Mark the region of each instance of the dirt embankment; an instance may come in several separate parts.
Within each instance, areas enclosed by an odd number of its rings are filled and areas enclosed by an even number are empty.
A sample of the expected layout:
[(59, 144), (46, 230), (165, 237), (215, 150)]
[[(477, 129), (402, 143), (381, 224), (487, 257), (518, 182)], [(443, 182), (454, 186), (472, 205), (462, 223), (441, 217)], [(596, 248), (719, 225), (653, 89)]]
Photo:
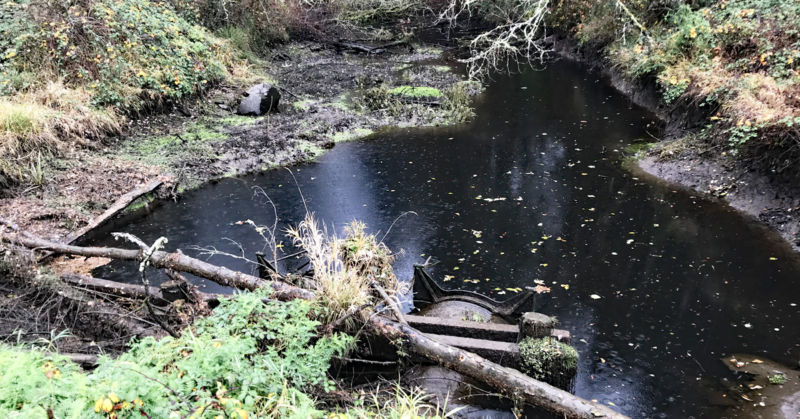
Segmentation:
[(167, 186), (160, 189), (161, 197), (179, 194), (181, 190), (196, 187), (210, 180), (288, 165), (314, 158), (338, 142), (366, 136), (385, 126), (415, 126), (457, 123), (470, 115), (469, 101), (476, 88), (444, 64), (442, 48), (430, 45), (398, 45), (377, 55), (364, 54), (313, 43), (291, 43), (277, 49), (263, 61), (265, 80), (278, 86), (282, 94), (279, 112), (257, 118), (235, 115), (241, 93), (250, 86), (222, 85), (207, 96), (186, 107), (176, 108), (174, 112), (141, 118), (131, 123), (120, 136), (107, 139), (101, 149), (78, 149), (47, 165), (44, 183), (38, 187), (20, 188), (0, 201), (0, 214), (27, 230), (46, 237), (58, 239), (79, 228), (101, 213), (118, 197), (141, 184), (158, 177), (166, 181)]
[(679, 103), (671, 107), (665, 104), (654, 80), (631, 80), (621, 75), (596, 52), (584, 51), (568, 40), (560, 39), (555, 44), (556, 51), (564, 58), (586, 63), (600, 71), (614, 87), (629, 97), (632, 102), (649, 110), (664, 123), (663, 136), (648, 152), (638, 156), (637, 165), (644, 172), (664, 180), (693, 190), (713, 199), (720, 199), (739, 211), (757, 219), (779, 233), (796, 250), (800, 251), (800, 185), (795, 185), (752, 167), (720, 150), (712, 150), (710, 146), (687, 135), (700, 130), (709, 110), (702, 109), (691, 103)]

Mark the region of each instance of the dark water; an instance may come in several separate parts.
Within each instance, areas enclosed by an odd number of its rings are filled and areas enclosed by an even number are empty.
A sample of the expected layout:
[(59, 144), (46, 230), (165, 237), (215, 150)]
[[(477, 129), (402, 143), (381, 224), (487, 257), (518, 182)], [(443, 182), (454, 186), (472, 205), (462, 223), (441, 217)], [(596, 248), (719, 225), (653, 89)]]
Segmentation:
[[(718, 358), (732, 352), (755, 353), (794, 365), (800, 357), (798, 258), (775, 236), (726, 207), (629, 172), (622, 167), (622, 150), (635, 139), (658, 133), (647, 114), (633, 106), (601, 80), (576, 64), (558, 61), (544, 70), (496, 79), (480, 100), (477, 119), (465, 128), (392, 130), (367, 141), (339, 145), (317, 162), (292, 169), (310, 210), (337, 230), (352, 219), (362, 220), (374, 231), (385, 231), (404, 211), (416, 212), (399, 219), (385, 239), (390, 248), (405, 251), (395, 264), (398, 275), (409, 278), (413, 264), (432, 257), (434, 278), (454, 277), (443, 285), (478, 290), (502, 299), (511, 295), (507, 288), (530, 286), (542, 280), (553, 292), (538, 299), (538, 310), (559, 317), (563, 328), (570, 330), (581, 357), (576, 389), (578, 395), (612, 405), (634, 417), (720, 417), (726, 400), (720, 382), (728, 374)], [(262, 186), (276, 203), (280, 220), (296, 224), (305, 212), (291, 173), (281, 169), (261, 175), (225, 180), (188, 194), (179, 202), (166, 204), (122, 228), (151, 241), (161, 235), (169, 237), (171, 247), (193, 254), (187, 245), (214, 246), (235, 253), (239, 251), (223, 238), (241, 242), (248, 257), (263, 245), (249, 227), (234, 222), (249, 219), (261, 224), (272, 223), (272, 210), (253, 198), (253, 187)], [(115, 270), (101, 273), (114, 279), (135, 278), (130, 269), (115, 265)], [(244, 270), (252, 269), (241, 261), (214, 257), (213, 261)], [(479, 198), (506, 198), (491, 203)]]

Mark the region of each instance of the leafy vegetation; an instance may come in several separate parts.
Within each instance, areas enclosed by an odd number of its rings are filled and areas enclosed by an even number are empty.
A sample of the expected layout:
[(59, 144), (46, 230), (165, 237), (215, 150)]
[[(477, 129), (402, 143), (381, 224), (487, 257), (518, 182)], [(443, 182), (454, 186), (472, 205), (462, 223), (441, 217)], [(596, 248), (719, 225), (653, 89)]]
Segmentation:
[(775, 374), (768, 377), (768, 380), (770, 384), (777, 385), (782, 385), (786, 383), (787, 381), (786, 375), (778, 373), (780, 374)]
[(39, 154), (58, 154), (118, 129), (126, 116), (201, 93), (211, 85), (227, 76), (229, 67), (235, 66), (224, 43), (209, 34), (207, 30), (182, 18), (168, 3), (132, 0), (84, 2), (79, 1), (15, 0), (0, 3), (0, 181), (4, 185), (29, 179), (27, 171), (30, 162)]
[(313, 319), (314, 306), (307, 302), (263, 303), (268, 293), (262, 290), (223, 300), (210, 317), (199, 321), (179, 338), (145, 339), (133, 344), (130, 351), (116, 359), (102, 358), (97, 369), (87, 375), (65, 358), (40, 351), (5, 348), (0, 349), (0, 413), (3, 417), (30, 416), (47, 417), (48, 411), (61, 418), (108, 417), (214, 417), (219, 414), (229, 418), (266, 417), (320, 417), (323, 413), (317, 409), (310, 393), (329, 391), (333, 385), (326, 375), (332, 355), (342, 355), (352, 342), (352, 338), (341, 333), (317, 338), (316, 329), (320, 322)]

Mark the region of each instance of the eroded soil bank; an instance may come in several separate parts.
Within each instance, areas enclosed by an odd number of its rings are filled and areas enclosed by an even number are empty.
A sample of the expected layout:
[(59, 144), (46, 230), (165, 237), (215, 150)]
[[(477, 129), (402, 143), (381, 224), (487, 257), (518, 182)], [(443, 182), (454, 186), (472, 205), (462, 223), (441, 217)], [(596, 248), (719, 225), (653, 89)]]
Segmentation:
[(664, 123), (662, 132), (654, 132), (645, 141), (656, 141), (636, 153), (633, 166), (634, 171), (649, 175), (683, 188), (687, 188), (709, 198), (722, 200), (734, 208), (756, 219), (777, 232), (796, 250), (800, 250), (800, 188), (796, 185), (749, 166), (719, 150), (712, 150), (710, 145), (691, 139), (688, 135), (701, 129), (705, 114), (694, 106), (669, 106), (664, 103), (655, 82), (630, 80), (617, 71), (595, 52), (581, 50), (572, 40), (558, 39), (555, 43), (555, 50), (565, 59), (584, 62), (601, 71), (611, 85), (626, 95), (632, 102), (649, 110)]
[(58, 239), (81, 227), (98, 215), (122, 194), (150, 180), (161, 178), (166, 184), (159, 192), (161, 198), (169, 197), (215, 179), (270, 169), (312, 159), (337, 142), (363, 137), (385, 126), (422, 126), (454, 124), (470, 117), (470, 99), (480, 88), (476, 84), (463, 82), (464, 77), (454, 71), (443, 58), (443, 47), (434, 45), (400, 44), (377, 55), (369, 55), (318, 44), (294, 42), (275, 49), (263, 62), (268, 81), (278, 86), (282, 94), (279, 112), (257, 118), (235, 115), (241, 93), (249, 86), (222, 85), (205, 97), (187, 106), (177, 107), (170, 113), (141, 118), (131, 123), (120, 136), (107, 139), (101, 149), (77, 149), (45, 168), (47, 180), (41, 187), (21, 189), (0, 200), (0, 213), (24, 229), (46, 237)]

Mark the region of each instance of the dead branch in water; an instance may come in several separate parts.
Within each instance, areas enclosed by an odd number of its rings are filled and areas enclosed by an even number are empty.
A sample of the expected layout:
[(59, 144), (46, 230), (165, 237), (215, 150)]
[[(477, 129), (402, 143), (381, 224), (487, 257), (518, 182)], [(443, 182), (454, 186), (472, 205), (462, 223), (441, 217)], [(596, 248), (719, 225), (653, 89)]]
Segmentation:
[[(398, 323), (379, 315), (373, 315), (367, 321), (367, 330), (398, 344), (402, 344), (407, 351), (424, 357), (436, 363), (487, 384), (513, 399), (540, 407), (568, 418), (608, 418), (621, 419), (626, 417), (601, 404), (589, 401), (530, 377), (516, 370), (499, 365), (475, 354), (440, 342), (405, 324)], [(285, 300), (299, 298), (312, 300), (315, 296), (314, 292), (279, 282), (271, 282), (203, 262), (178, 253), (169, 253), (154, 250), (150, 256), (150, 262), (156, 267), (191, 273), (201, 277), (214, 280), (224, 285), (238, 284), (243, 288), (251, 289), (271, 285), (275, 296)], [(24, 232), (0, 235), (3, 241), (35, 249), (86, 256), (96, 256), (127, 260), (143, 261), (143, 250), (71, 246), (49, 241)]]
[[(222, 285), (242, 289), (252, 290), (266, 286), (271, 286), (274, 298), (284, 300), (300, 298), (310, 300), (315, 295), (310, 291), (277, 281), (265, 281), (257, 277), (212, 264), (190, 257), (178, 252), (170, 253), (162, 251), (154, 251), (149, 260), (153, 267), (188, 273), (216, 282)], [(26, 232), (20, 232), (12, 234), (3, 234), (0, 240), (12, 243), (36, 250), (44, 250), (58, 253), (94, 257), (103, 257), (121, 260), (142, 261), (143, 250), (139, 250), (104, 247), (87, 247), (68, 245), (44, 239)], [(0, 224), (10, 225), (1, 219)]]
[(91, 221), (85, 226), (66, 237), (64, 242), (68, 244), (72, 244), (90, 231), (98, 227), (117, 214), (129, 206), (132, 202), (141, 197), (152, 192), (163, 184), (163, 180), (156, 180), (148, 183), (125, 194), (119, 198), (102, 214)]

